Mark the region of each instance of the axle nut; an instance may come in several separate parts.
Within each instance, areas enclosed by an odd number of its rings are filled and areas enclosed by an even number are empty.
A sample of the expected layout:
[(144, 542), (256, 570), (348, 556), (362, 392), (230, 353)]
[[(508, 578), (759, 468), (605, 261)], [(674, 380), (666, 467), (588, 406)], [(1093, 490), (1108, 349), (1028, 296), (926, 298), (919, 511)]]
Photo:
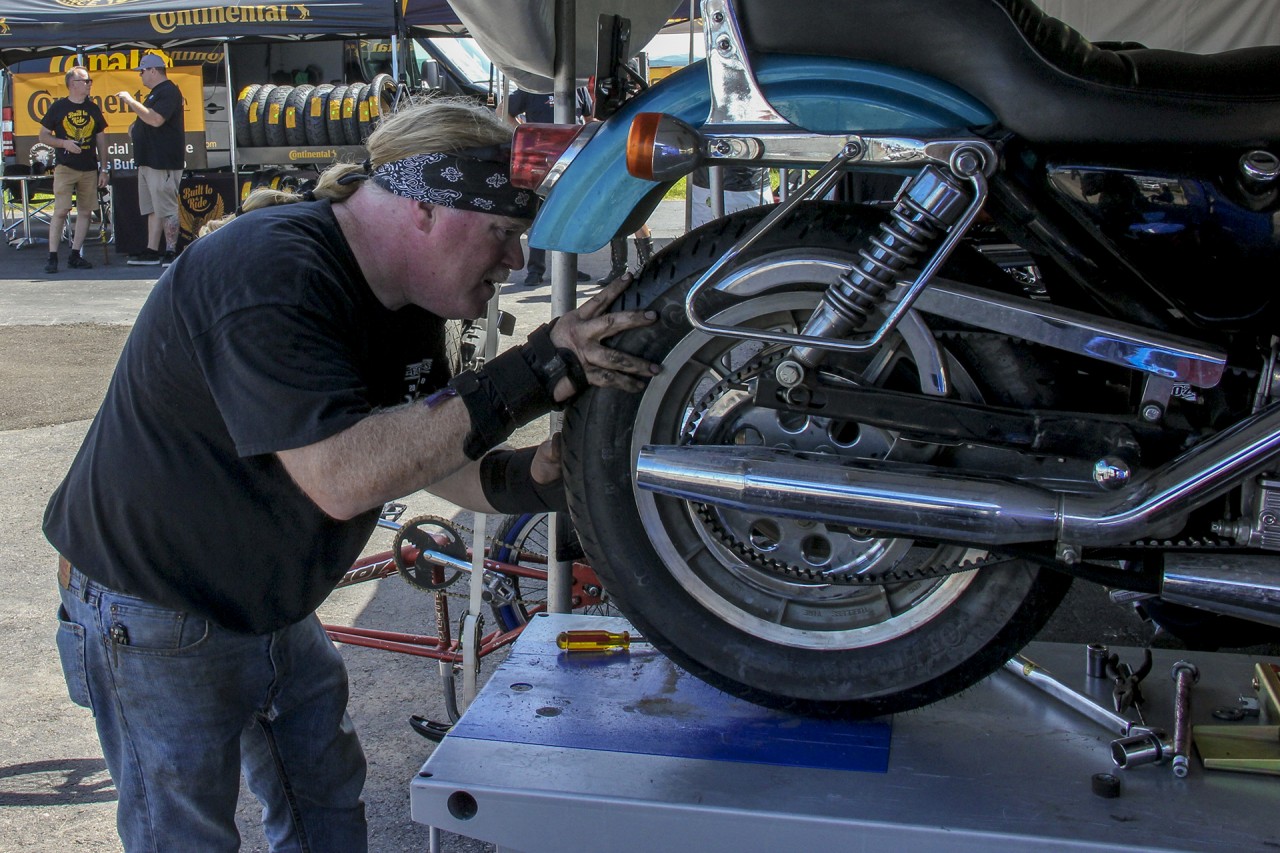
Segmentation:
[(1091, 786), (1093, 794), (1105, 798), (1116, 798), (1120, 796), (1121, 790), (1121, 782), (1119, 777), (1110, 773), (1096, 773), (1091, 778)]

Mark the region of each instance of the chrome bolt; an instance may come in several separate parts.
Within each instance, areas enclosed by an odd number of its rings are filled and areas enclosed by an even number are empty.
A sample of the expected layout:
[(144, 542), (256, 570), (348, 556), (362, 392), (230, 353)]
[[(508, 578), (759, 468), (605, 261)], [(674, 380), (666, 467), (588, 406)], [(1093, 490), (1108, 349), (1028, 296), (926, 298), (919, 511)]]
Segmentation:
[(958, 175), (962, 177), (970, 177), (978, 172), (982, 165), (982, 159), (976, 152), (968, 148), (956, 150), (952, 157), (951, 168)]
[(717, 24), (723, 23), (725, 16), (723, 12), (717, 11), (712, 16), (712, 21)]
[(1163, 408), (1158, 404), (1153, 403), (1143, 406), (1141, 412), (1141, 416), (1145, 421), (1153, 423), (1158, 421), (1162, 418), (1163, 412)]
[(775, 370), (775, 378), (780, 385), (789, 388), (793, 387), (801, 383), (804, 378), (804, 368), (795, 361), (788, 360), (780, 363)]
[(1093, 469), (1093, 478), (1096, 484), (1107, 490), (1115, 490), (1121, 488), (1129, 483), (1131, 476), (1130, 466), (1123, 460), (1117, 457), (1107, 456), (1095, 462)]
[(1080, 555), (1077, 549), (1073, 546), (1064, 544), (1058, 547), (1057, 556), (1058, 560), (1067, 565), (1074, 565), (1080, 561)]
[(843, 150), (844, 155), (850, 159), (856, 159), (862, 156), (864, 149), (863, 143), (859, 140), (851, 140), (846, 143)]
[(1277, 517), (1274, 513), (1266, 512), (1261, 515), (1260, 520), (1264, 526), (1274, 526), (1277, 522)]
[(732, 41), (726, 36), (721, 36), (717, 41), (716, 46), (718, 51), (722, 53), (729, 53), (732, 49)]

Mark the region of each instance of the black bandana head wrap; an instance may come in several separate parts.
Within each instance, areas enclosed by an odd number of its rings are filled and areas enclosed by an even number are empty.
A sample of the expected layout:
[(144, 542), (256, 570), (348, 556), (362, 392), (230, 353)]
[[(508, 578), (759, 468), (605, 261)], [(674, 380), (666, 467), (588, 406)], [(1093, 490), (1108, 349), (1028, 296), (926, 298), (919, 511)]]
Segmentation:
[(533, 192), (513, 187), (510, 181), (507, 149), (497, 146), (481, 149), (469, 149), (452, 154), (438, 153), (424, 153), (381, 165), (371, 170), (370, 177), (381, 188), (400, 196), (431, 204), (523, 219), (534, 219), (539, 200)]

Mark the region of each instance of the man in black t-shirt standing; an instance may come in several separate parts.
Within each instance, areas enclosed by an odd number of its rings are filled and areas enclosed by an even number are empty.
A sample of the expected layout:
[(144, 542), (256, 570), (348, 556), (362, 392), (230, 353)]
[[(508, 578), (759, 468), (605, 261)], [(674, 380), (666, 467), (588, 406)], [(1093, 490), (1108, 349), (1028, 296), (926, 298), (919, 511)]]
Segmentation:
[(89, 269), (93, 265), (82, 257), (81, 251), (87, 235), (99, 188), (107, 185), (105, 119), (100, 107), (88, 98), (93, 81), (87, 68), (77, 66), (68, 71), (65, 77), (69, 95), (53, 103), (41, 121), (40, 142), (57, 149), (57, 162), (54, 172), (54, 211), (50, 221), (49, 238), (49, 259), (44, 272), (53, 274), (58, 268), (58, 247), (74, 194), (77, 213), (76, 226), (67, 263), (72, 269)]
[(480, 104), (441, 101), (407, 107), (385, 118), (367, 141), (368, 161), (330, 166), (307, 195), (260, 190), (245, 202), (247, 212), (193, 243), (159, 278), (137, 318), (100, 408), (66, 477), (47, 504), (43, 531), (58, 553), (60, 600), (57, 646), (72, 701), (90, 708), (117, 795), (117, 827), (127, 851), (236, 850), (239, 840), (235, 816), (242, 772), (260, 802), (272, 850), (359, 853), (368, 847), (362, 793), (366, 761), (347, 711), (348, 681), (344, 664), (314, 612), (361, 553), (385, 503), (424, 488), (476, 512), (541, 512), (566, 509), (556, 441), (514, 451), (500, 446), (511, 433), (594, 384), (637, 392), (660, 367), (603, 345), (602, 338), (655, 322), (655, 312), (606, 310), (631, 282), (627, 276), (484, 364), (450, 379), (443, 320), (480, 317), (509, 271), (523, 267), (521, 237), (536, 213), (536, 196), (510, 182), (510, 126)]
[[(178, 212), (179, 187), (185, 162), (184, 102), (180, 90), (167, 76), (165, 59), (149, 52), (140, 59), (138, 69), (143, 85), (151, 89), (144, 102), (139, 102), (130, 92), (122, 91), (116, 96), (138, 116), (130, 129), (135, 164), (138, 168), (138, 195), (140, 212), (147, 219), (148, 237), (146, 250), (129, 257), (127, 263), (133, 265), (169, 265), (175, 257), (179, 231)], [(165, 245), (163, 255), (160, 250), (162, 237)]]

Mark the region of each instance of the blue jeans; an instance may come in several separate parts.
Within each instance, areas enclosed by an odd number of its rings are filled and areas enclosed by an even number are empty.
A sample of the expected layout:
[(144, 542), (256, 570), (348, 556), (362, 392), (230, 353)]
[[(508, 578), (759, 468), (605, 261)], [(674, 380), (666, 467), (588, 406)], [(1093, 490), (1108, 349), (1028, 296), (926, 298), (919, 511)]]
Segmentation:
[(266, 836), (273, 851), (366, 851), (367, 832), (361, 793), (365, 777), (365, 757), (346, 711), (348, 689), (345, 665), (315, 616), (265, 636), (239, 635), (204, 619), (110, 590), (72, 569), (69, 588), (62, 588), (57, 645), (72, 700), (92, 710), (107, 765), (118, 792), (117, 827), (126, 851), (235, 851), (240, 843), (235, 818), (241, 771), (262, 805)]

